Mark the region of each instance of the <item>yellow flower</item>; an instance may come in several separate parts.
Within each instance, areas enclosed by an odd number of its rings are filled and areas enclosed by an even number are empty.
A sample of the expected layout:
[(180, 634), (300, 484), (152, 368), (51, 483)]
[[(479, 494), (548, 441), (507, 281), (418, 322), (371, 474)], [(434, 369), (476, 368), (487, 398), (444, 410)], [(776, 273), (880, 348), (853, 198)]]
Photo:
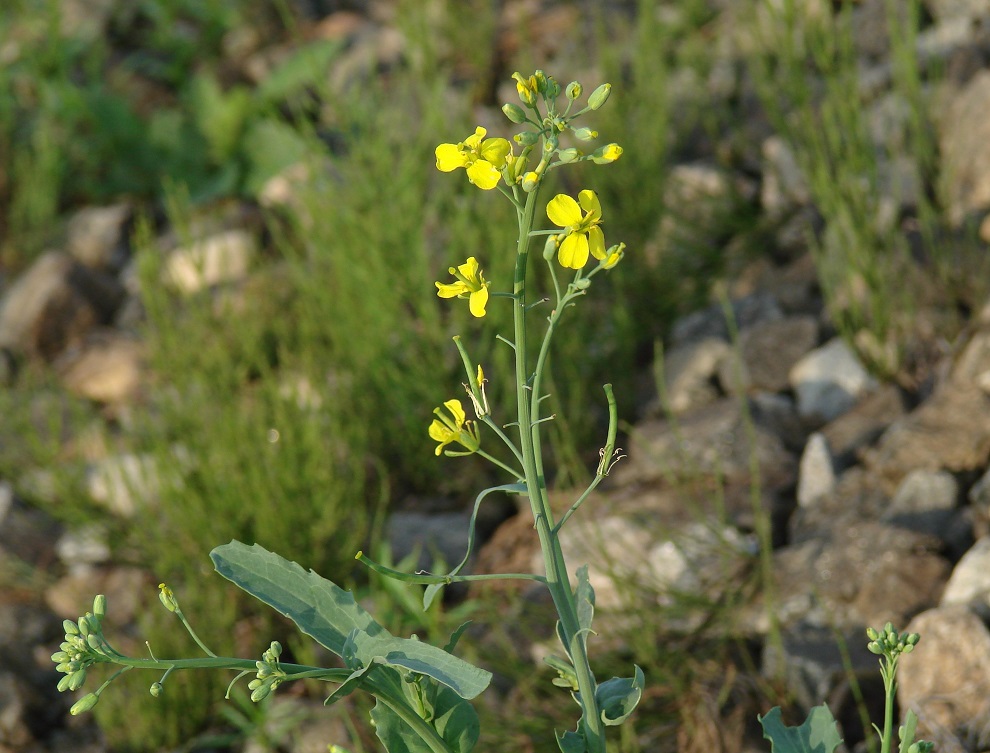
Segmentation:
[(488, 288), (491, 284), (484, 279), (478, 262), (475, 257), (469, 257), (465, 263), (456, 268), (450, 267), (448, 271), (458, 279), (452, 283), (435, 283), (438, 289), (438, 296), (443, 298), (462, 297), (469, 297), (469, 308), (473, 316), (480, 318), (485, 316), (485, 309), (489, 296)]
[(480, 437), (477, 426), (474, 421), (466, 421), (466, 415), (459, 400), (454, 399), (444, 402), (446, 413), (440, 408), (433, 409), (438, 418), (433, 420), (429, 427), (429, 437), (440, 443), (434, 453), (439, 456), (447, 445), (456, 442), (467, 449), (468, 453), (472, 453), (478, 450), (480, 446)]
[(591, 156), (592, 160), (597, 164), (607, 164), (615, 161), (619, 159), (623, 153), (622, 147), (615, 143), (611, 143), (598, 148)]
[(484, 190), (495, 189), (500, 177), (500, 171), (506, 163), (511, 147), (507, 139), (497, 138), (484, 139), (487, 130), (479, 126), (474, 133), (463, 141), (456, 144), (445, 143), (438, 146), (435, 151), (437, 168), (447, 173), (462, 167), (465, 168), (470, 182)]
[(536, 95), (539, 89), (539, 85), (535, 75), (525, 78), (520, 73), (516, 72), (512, 77), (516, 82), (517, 92), (521, 100), (527, 105), (531, 107), (535, 106), (537, 99)]
[(553, 223), (563, 228), (565, 232), (558, 249), (558, 260), (565, 268), (582, 269), (588, 260), (589, 252), (597, 259), (605, 259), (604, 234), (599, 226), (602, 220), (600, 203), (595, 193), (590, 190), (581, 190), (577, 201), (565, 194), (559, 194), (547, 204), (547, 215)]

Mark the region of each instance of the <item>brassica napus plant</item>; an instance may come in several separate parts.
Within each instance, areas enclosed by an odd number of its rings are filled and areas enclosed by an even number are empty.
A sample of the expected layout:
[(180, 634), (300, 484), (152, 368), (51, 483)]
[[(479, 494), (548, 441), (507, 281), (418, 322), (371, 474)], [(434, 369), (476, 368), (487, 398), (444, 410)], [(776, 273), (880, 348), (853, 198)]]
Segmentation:
[[(465, 300), (473, 317), (484, 318), (490, 305), (510, 305), (514, 316), (511, 336), (500, 337), (515, 358), (515, 416), (493, 416), (486, 392), (488, 386), (482, 366), (475, 364), (461, 336), (454, 339), (467, 375), (464, 385), (473, 419), (458, 398), (445, 401), (425, 433), (437, 443), (436, 454), (450, 457), (477, 454), (495, 464), (506, 476), (504, 483), (478, 493), (468, 542), (474, 542), (474, 523), (480, 504), (493, 492), (512, 494), (528, 498), (544, 561), (542, 573), (463, 574), (471, 552), (449, 573), (402, 573), (358, 553), (357, 559), (379, 573), (424, 588), (424, 608), (450, 583), (495, 578), (529, 579), (547, 587), (556, 608), (560, 655), (547, 660), (559, 676), (552, 682), (570, 692), (581, 710), (575, 729), (555, 732), (562, 753), (606, 753), (606, 728), (619, 725), (630, 716), (642, 696), (645, 676), (637, 666), (630, 677), (597, 681), (587, 653), (596, 601), (586, 566), (570, 571), (559, 542), (559, 532), (621, 457), (615, 446), (617, 414), (610, 384), (604, 386), (610, 424), (593, 481), (558, 520), (551, 509), (545, 479), (541, 431), (553, 417), (543, 414), (543, 381), (553, 337), (564, 312), (586, 295), (595, 277), (614, 267), (624, 258), (624, 243), (606, 244), (601, 203), (592, 188), (544, 199), (540, 191), (550, 171), (583, 161), (606, 165), (622, 157), (622, 147), (611, 142), (587, 152), (579, 146), (599, 138), (595, 130), (574, 123), (607, 103), (611, 86), (602, 84), (579, 106), (583, 88), (576, 81), (562, 88), (553, 78), (539, 71), (529, 76), (513, 75), (521, 104), (505, 104), (503, 113), (522, 129), (510, 139), (490, 135), (481, 126), (461, 142), (440, 144), (435, 151), (436, 167), (445, 173), (464, 169), (469, 183), (487, 193), (497, 189), (514, 207), (519, 230), (512, 280), (487, 280), (482, 259), (472, 256), (448, 270), (453, 280), (436, 282), (438, 297)], [(470, 701), (486, 689), (492, 675), (452, 654), (463, 631), (459, 628), (443, 648), (389, 634), (349, 593), (321, 576), (260, 547), (235, 541), (212, 550), (211, 559), (221, 575), (294, 621), (300, 630), (340, 657), (343, 667), (325, 668), (281, 662), (282, 645), (273, 640), (260, 661), (216, 656), (192, 630), (174, 593), (162, 583), (159, 596), (164, 607), (177, 616), (206, 657), (185, 659), (136, 658), (115, 650), (102, 631), (107, 600), (98, 595), (92, 611), (65, 625), (65, 641), (52, 658), (64, 675), (59, 690), (80, 690), (93, 667), (117, 664), (117, 672), (71, 707), (73, 714), (91, 710), (119, 673), (150, 668), (164, 673), (151, 687), (153, 697), (163, 693), (170, 673), (190, 668), (212, 668), (238, 671), (230, 686), (247, 676), (252, 701), (262, 701), (286, 682), (307, 678), (334, 684), (327, 705), (359, 689), (372, 694), (378, 701), (371, 714), (377, 736), (389, 753), (468, 753), (479, 738), (479, 720)], [(533, 264), (546, 263), (553, 289), (533, 295), (527, 286)], [(538, 323), (543, 337), (534, 359), (527, 339)], [(502, 446), (503, 461), (482, 447), (490, 441)], [(540, 230), (544, 215), (556, 228)], [(541, 253), (532, 254), (538, 238), (543, 238)]]

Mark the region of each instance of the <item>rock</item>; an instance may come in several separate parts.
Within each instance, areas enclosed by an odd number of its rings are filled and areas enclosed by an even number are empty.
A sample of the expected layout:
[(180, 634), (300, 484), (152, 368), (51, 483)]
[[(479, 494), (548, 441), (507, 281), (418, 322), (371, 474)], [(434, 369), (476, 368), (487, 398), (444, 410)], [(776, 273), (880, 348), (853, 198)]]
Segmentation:
[(132, 207), (127, 203), (121, 203), (104, 207), (90, 207), (77, 211), (70, 219), (68, 224), (66, 245), (68, 253), (83, 265), (94, 268), (119, 270), (123, 265), (126, 255), (126, 225), (132, 214)]
[(958, 484), (952, 475), (943, 471), (933, 471), (917, 469), (908, 474), (903, 480), (895, 493), (890, 505), (881, 517), (881, 521), (921, 533), (926, 533), (945, 540), (951, 530), (959, 495)]
[(9, 485), (5, 484), (0, 489), (0, 497), (3, 497), (6, 507), (6, 512), (0, 519), (0, 562), (3, 566), (22, 570), (25, 566), (45, 570), (57, 561), (54, 545), (61, 531), (61, 527), (57, 522), (40, 510), (25, 503), (14, 495)]
[(884, 481), (891, 493), (912, 470), (920, 469), (934, 471), (944, 470), (954, 474), (977, 472), (987, 467), (990, 456), (990, 397), (976, 386), (965, 386), (949, 383), (940, 388), (916, 410), (895, 422), (883, 434), (874, 448), (864, 452), (864, 461), (867, 467)]
[(962, 557), (954, 568), (946, 585), (940, 603), (941, 607), (962, 606), (971, 610), (985, 620), (990, 617), (990, 537), (984, 536), (977, 541)]
[(890, 425), (906, 414), (904, 399), (899, 389), (894, 385), (882, 385), (875, 391), (867, 395), (856, 403), (851, 409), (824, 426), (821, 431), (833, 453), (837, 467), (847, 467), (854, 462), (859, 451), (875, 442)]
[(143, 382), (144, 348), (142, 343), (131, 336), (120, 334), (112, 330), (102, 330), (90, 334), (79, 347), (65, 352), (57, 359), (55, 366), (66, 389), (78, 396), (101, 403), (119, 404), (127, 401), (137, 394)]
[(789, 372), (793, 366), (817, 344), (819, 326), (816, 318), (809, 316), (795, 316), (761, 322), (745, 329), (739, 334), (738, 357), (724, 358), (719, 369), (719, 381), (725, 391), (731, 393), (745, 392), (755, 388), (772, 392), (784, 391), (788, 386)]
[(51, 360), (68, 347), (78, 342), (93, 327), (109, 323), (123, 298), (123, 290), (115, 279), (96, 270), (88, 269), (61, 252), (48, 252), (39, 258), (4, 295), (0, 303), (0, 346), (35, 357)]
[(130, 518), (157, 502), (163, 484), (181, 485), (181, 472), (191, 464), (188, 455), (181, 447), (173, 450), (174, 462), (164, 473), (156, 457), (147, 454), (141, 455), (126, 453), (105, 458), (92, 465), (87, 472), (86, 484), (87, 492), (93, 500), (105, 506), (111, 513), (124, 518)]
[(833, 419), (852, 408), (861, 397), (877, 385), (845, 342), (839, 338), (834, 338), (824, 345), (809, 353), (794, 365), (789, 374), (789, 380), (796, 393), (798, 411), (804, 418), (826, 422)]
[(795, 543), (830, 535), (841, 536), (843, 531), (867, 521), (877, 521), (889, 503), (889, 498), (882, 489), (879, 481), (859, 467), (855, 466), (845, 471), (839, 477), (832, 493), (818, 498), (814, 505), (797, 507), (789, 522), (790, 542)]
[(797, 493), (797, 499), (799, 507), (812, 507), (821, 499), (830, 495), (834, 492), (837, 480), (831, 455), (827, 442), (822, 434), (816, 432), (810, 436), (800, 460)]
[(79, 566), (89, 567), (95, 564), (102, 564), (110, 559), (111, 552), (107, 538), (108, 534), (105, 526), (98, 523), (93, 523), (81, 528), (69, 530), (61, 535), (55, 545), (55, 550), (62, 562), (70, 569)]
[(433, 571), (437, 557), (441, 558), (449, 569), (460, 562), (467, 550), (470, 516), (467, 512), (444, 513), (396, 512), (390, 516), (386, 525), (386, 535), (392, 557), (398, 562), (418, 550), (419, 558), (416, 567)]
[(810, 192), (803, 174), (798, 165), (794, 152), (784, 139), (776, 134), (765, 139), (761, 148), (763, 160), (763, 172), (760, 196), (761, 205), (772, 221), (780, 221), (797, 209), (811, 202)]
[[(682, 317), (675, 322), (671, 330), (671, 342), (673, 346), (694, 342), (709, 337), (729, 341), (730, 331), (722, 305), (717, 304)], [(764, 292), (733, 300), (730, 307), (735, 330), (741, 331), (759, 322), (783, 318), (783, 314), (778, 303), (772, 294)]]
[(15, 673), (7, 671), (0, 671), (0, 750), (22, 750), (35, 740), (26, 723), (28, 712), (27, 690), (21, 680)]
[(696, 342), (688, 343), (673, 348), (663, 356), (663, 377), (665, 385), (664, 408), (675, 414), (682, 413), (710, 402), (718, 397), (719, 393), (714, 383), (714, 377), (722, 360), (730, 354), (730, 346), (726, 341), (716, 338), (708, 337)]
[(93, 566), (77, 565), (67, 574), (45, 589), (44, 600), (53, 613), (61, 619), (77, 619), (79, 615), (91, 610), (94, 595), (105, 594), (115, 624), (128, 624), (136, 618), (140, 609), (147, 604), (146, 594), (154, 588), (146, 572), (138, 568), (122, 566)]
[(803, 622), (820, 627), (834, 627), (840, 630), (860, 628), (865, 625), (884, 625), (888, 620), (902, 626), (910, 616), (937, 603), (949, 572), (949, 564), (934, 552), (940, 543), (934, 538), (870, 521), (863, 521), (853, 526), (843, 527), (834, 533), (783, 547), (774, 553), (775, 599), (773, 606), (782, 625), (787, 626)]
[(942, 168), (949, 179), (946, 184), (949, 220), (958, 226), (969, 214), (990, 209), (990, 71), (982, 71), (972, 78), (950, 101), (941, 122), (940, 145), (943, 157)]
[(917, 739), (932, 740), (939, 751), (960, 751), (972, 749), (959, 741), (979, 739), (990, 723), (990, 632), (976, 615), (959, 606), (933, 608), (919, 614), (906, 626), (906, 631), (920, 633), (921, 639), (913, 652), (898, 664), (898, 700), (902, 710), (912, 709), (918, 717)]
[(801, 451), (807, 439), (808, 433), (796, 409), (793, 399), (785, 394), (756, 391), (749, 396), (749, 409), (754, 422), (779, 437), (788, 449), (797, 452)]
[(990, 469), (979, 478), (979, 479), (970, 489), (968, 493), (968, 498), (974, 510), (974, 513), (984, 535), (990, 532)]
[(192, 294), (206, 287), (244, 279), (247, 275), (250, 265), (257, 253), (257, 240), (253, 234), (243, 229), (232, 229), (215, 233), (185, 247), (178, 248), (169, 253), (164, 270), (164, 279), (185, 294)]
[(968, 21), (990, 14), (990, 0), (925, 0), (923, 4), (931, 15), (938, 21), (944, 21), (952, 19), (962, 18)]

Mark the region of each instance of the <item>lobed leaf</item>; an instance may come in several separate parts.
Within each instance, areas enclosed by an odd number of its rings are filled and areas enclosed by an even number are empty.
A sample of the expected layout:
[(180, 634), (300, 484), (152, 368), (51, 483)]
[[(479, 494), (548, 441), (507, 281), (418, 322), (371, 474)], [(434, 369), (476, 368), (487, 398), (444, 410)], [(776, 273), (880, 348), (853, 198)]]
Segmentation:
[(796, 727), (790, 727), (782, 724), (780, 707), (774, 707), (764, 716), (758, 718), (764, 730), (764, 737), (771, 742), (772, 753), (832, 753), (843, 741), (839, 735), (835, 721), (827, 706), (821, 705), (811, 709), (804, 723)]
[(601, 717), (606, 726), (615, 726), (620, 724), (628, 718), (638, 704), (645, 686), (645, 678), (641, 669), (634, 665), (634, 678), (612, 678), (600, 684), (595, 693), (597, 704), (600, 710)]

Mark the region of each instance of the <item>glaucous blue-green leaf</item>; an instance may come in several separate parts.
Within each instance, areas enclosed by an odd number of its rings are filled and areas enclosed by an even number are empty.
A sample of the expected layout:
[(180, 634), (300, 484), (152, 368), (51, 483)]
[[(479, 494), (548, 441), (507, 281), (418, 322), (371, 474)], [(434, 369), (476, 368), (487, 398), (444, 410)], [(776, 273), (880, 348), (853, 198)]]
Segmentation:
[(330, 706), (355, 691), (361, 686), (369, 672), (377, 668), (375, 664), (371, 664), (355, 671), (338, 686), (324, 701), (324, 705)]
[(491, 680), (491, 674), (434, 646), (419, 641), (392, 636), (355, 602), (352, 594), (312, 571), (304, 571), (299, 565), (256, 545), (250, 546), (235, 541), (212, 550), (211, 557), (218, 572), (249, 593), (291, 619), (305, 633), (345, 660), (352, 670), (376, 661), (430, 676), (453, 690), (463, 698), (473, 698), (485, 689)]
[(337, 655), (342, 657), (346, 639), (355, 630), (370, 635), (390, 635), (355, 600), (352, 594), (312, 571), (306, 571), (300, 566), (256, 544), (248, 546), (236, 540), (213, 549), (210, 556), (218, 573), (293, 621), (300, 630)]
[(771, 742), (771, 753), (832, 753), (843, 742), (838, 733), (836, 723), (827, 706), (821, 705), (811, 709), (804, 723), (796, 727), (790, 727), (783, 724), (781, 718), (781, 711), (779, 707), (774, 707), (764, 716), (758, 718), (764, 730), (764, 737)]
[(587, 747), (584, 736), (574, 731), (567, 730), (563, 734), (555, 733), (558, 746), (562, 753), (586, 753)]
[(435, 646), (413, 639), (398, 638), (383, 632), (375, 635), (356, 633), (349, 638), (355, 648), (355, 654), (363, 666), (378, 659), (389, 665), (403, 668), (431, 677), (450, 688), (462, 698), (474, 698), (487, 687), (491, 679), (491, 674)]
[[(446, 687), (440, 687), (434, 702), (434, 718), (428, 723), (453, 753), (469, 753), (477, 742), (480, 727), (477, 715), (471, 704)], [(432, 749), (413, 728), (379, 698), (371, 713), (377, 735), (388, 753), (429, 753)]]
[(621, 724), (633, 711), (641, 698), (645, 683), (645, 678), (641, 669), (634, 665), (634, 678), (612, 678), (600, 684), (596, 690), (595, 695), (602, 719), (606, 726), (615, 726)]

